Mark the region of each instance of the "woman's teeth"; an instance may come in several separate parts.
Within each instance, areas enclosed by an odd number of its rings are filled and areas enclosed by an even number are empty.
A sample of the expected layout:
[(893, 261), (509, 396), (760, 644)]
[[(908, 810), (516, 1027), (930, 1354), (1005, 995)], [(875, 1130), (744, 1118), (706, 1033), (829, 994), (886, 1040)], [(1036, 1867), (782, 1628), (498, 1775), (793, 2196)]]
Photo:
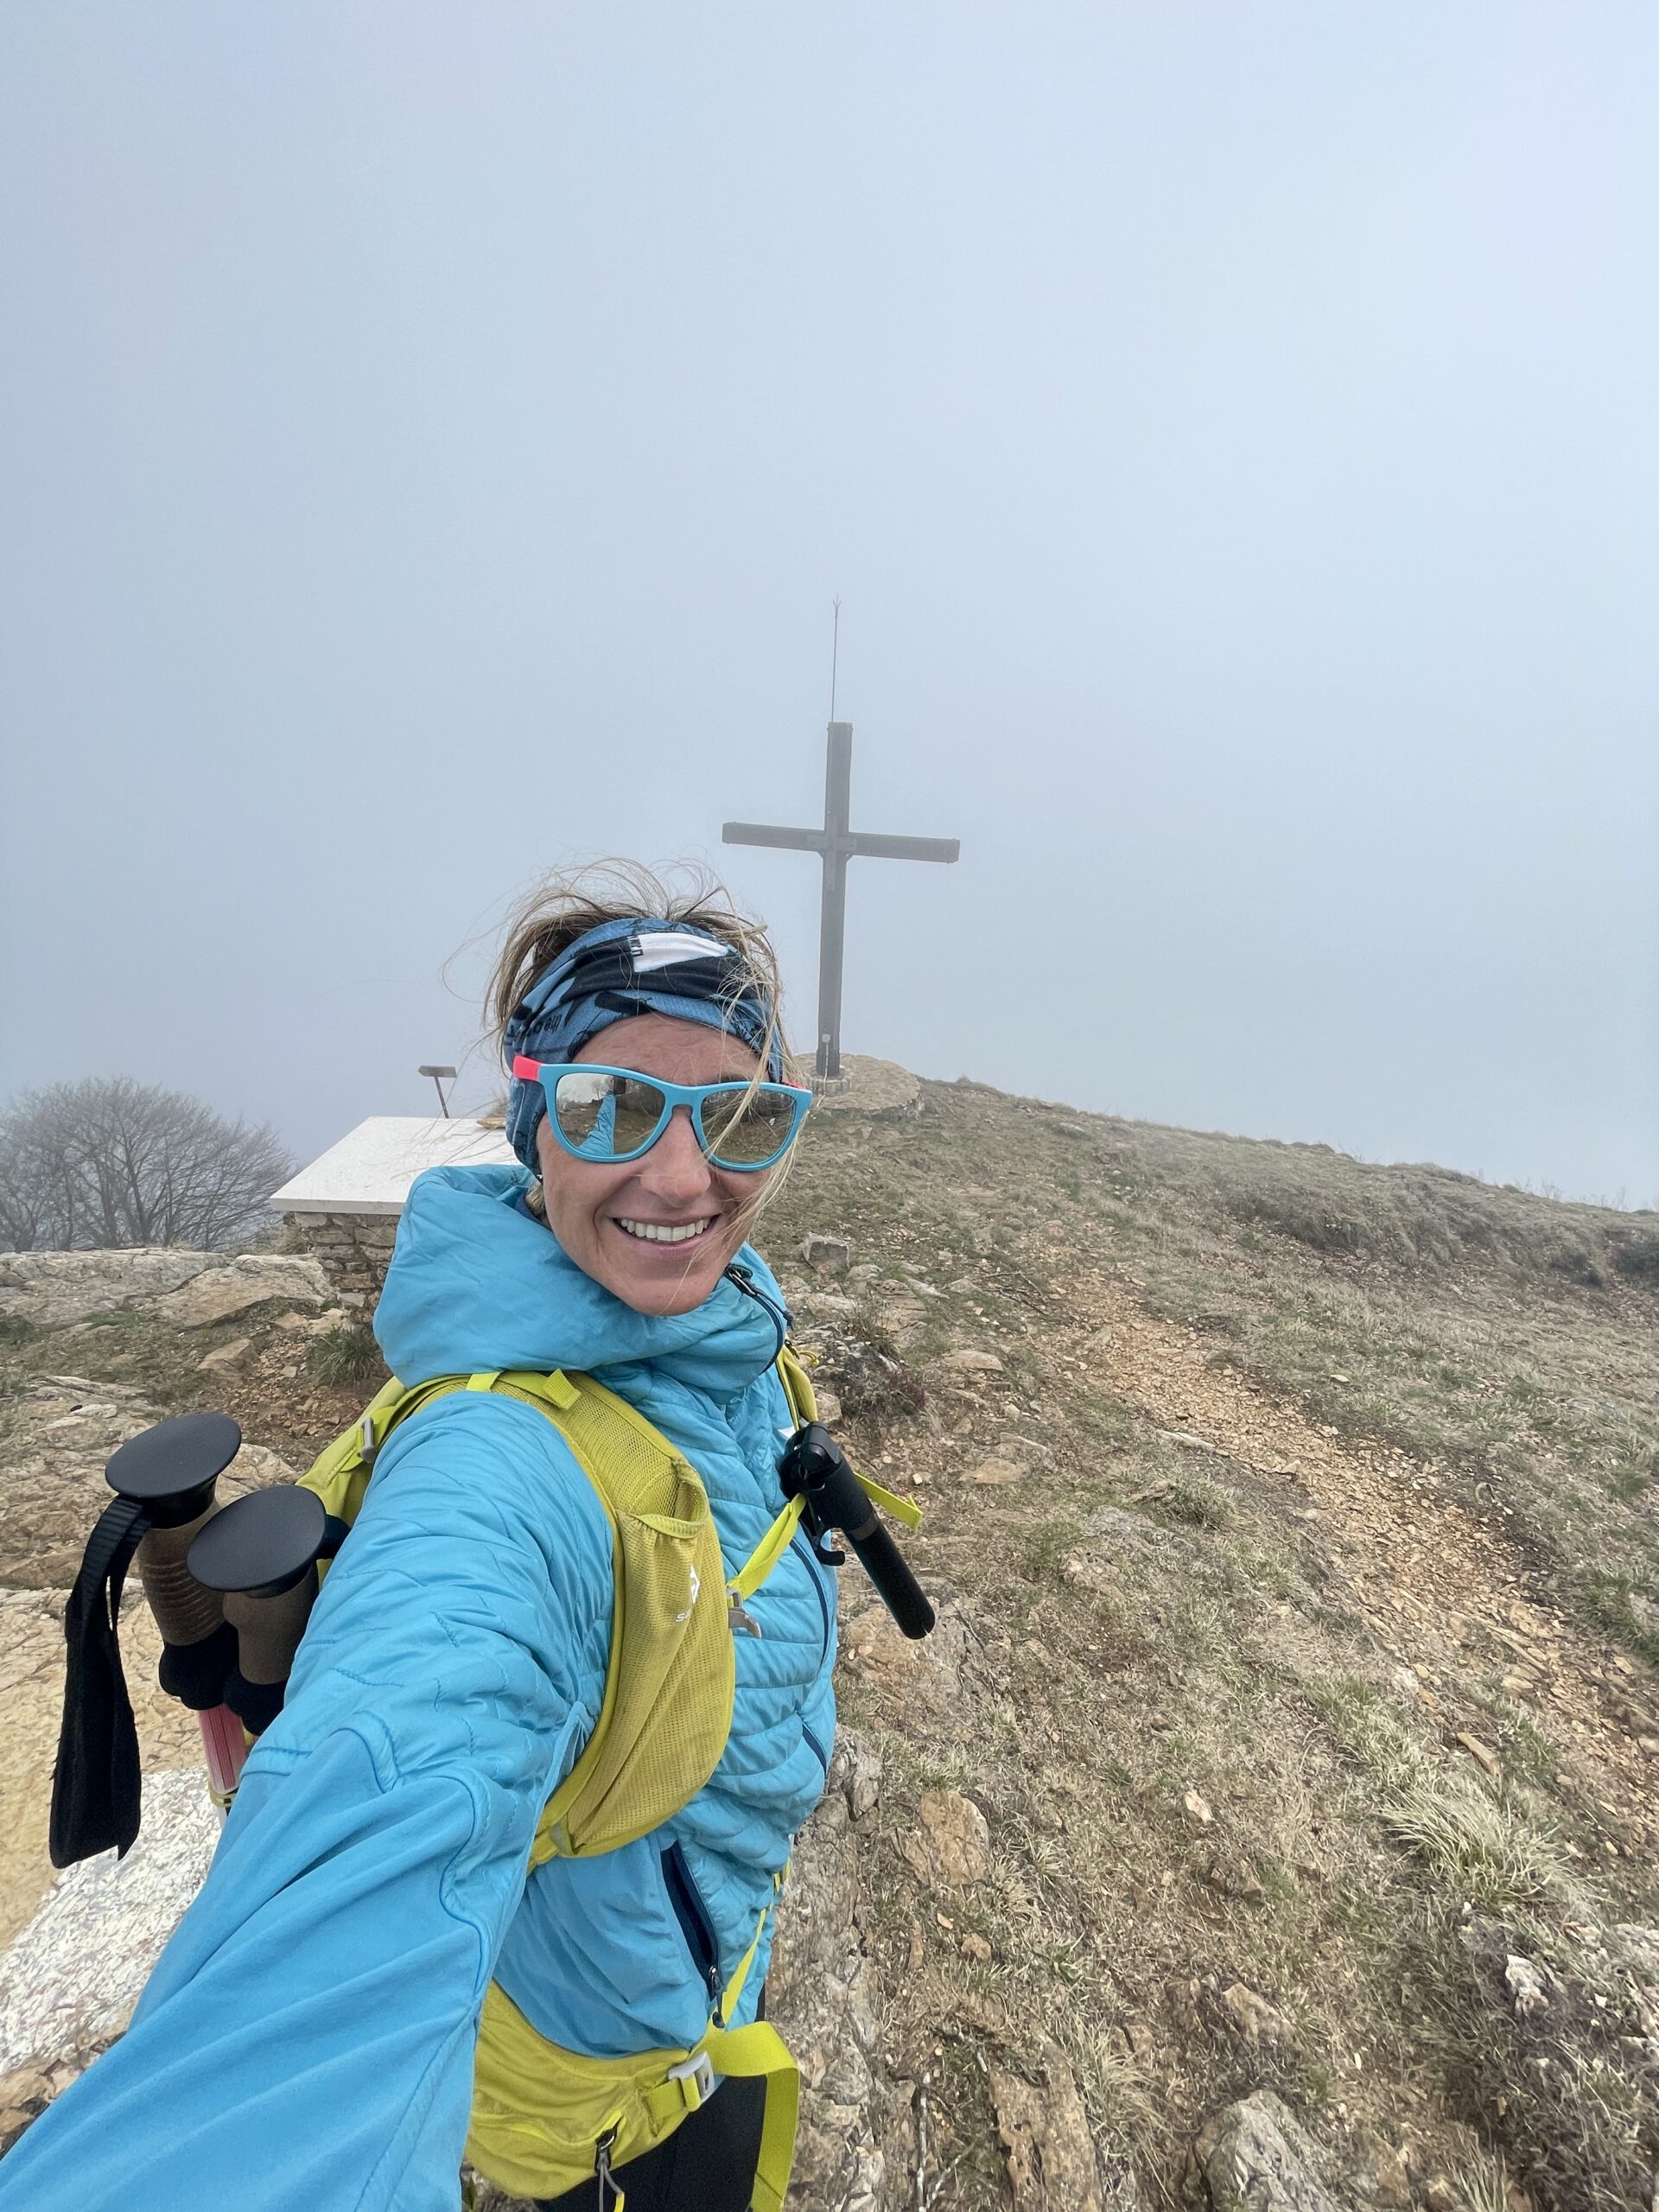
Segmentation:
[(646, 1241), (667, 1243), (676, 1243), (689, 1241), (701, 1235), (711, 1225), (714, 1217), (708, 1217), (699, 1221), (676, 1226), (649, 1223), (616, 1216), (617, 1225), (629, 1236)]

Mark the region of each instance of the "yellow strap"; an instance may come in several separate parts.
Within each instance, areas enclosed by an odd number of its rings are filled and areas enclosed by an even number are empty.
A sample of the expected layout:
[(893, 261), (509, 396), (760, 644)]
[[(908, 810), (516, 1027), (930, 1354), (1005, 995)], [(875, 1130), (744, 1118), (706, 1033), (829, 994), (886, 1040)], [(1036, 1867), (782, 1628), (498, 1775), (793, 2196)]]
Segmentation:
[(751, 2204), (756, 2212), (782, 2212), (789, 2184), (798, 2118), (799, 2078), (798, 2066), (775, 2028), (770, 2023), (758, 2022), (737, 2031), (714, 2031), (702, 2044), (718, 2075), (764, 2079), (767, 2082), (761, 2141)]
[(781, 1893), (787, 1866), (787, 1861), (785, 1869), (773, 1873), (772, 1897), (763, 1907), (758, 1917), (754, 1936), (722, 1993), (718, 2020), (722, 2024), (731, 2017), (739, 2001), (766, 1928), (768, 1920)]
[(804, 1508), (804, 1499), (798, 1495), (791, 1499), (764, 1535), (755, 1550), (735, 1575), (728, 1580), (728, 1588), (739, 1603), (746, 1600), (765, 1582), (787, 1549), (800, 1522)]
[[(816, 1418), (817, 1411), (813, 1389), (800, 1352), (791, 1344), (780, 1351), (776, 1365), (791, 1414), (798, 1424)], [(911, 1501), (899, 1497), (855, 1470), (856, 1477), (867, 1496), (910, 1530), (920, 1527), (923, 1510)]]
[(790, 2181), (798, 2121), (799, 2075), (796, 2063), (772, 2024), (757, 2022), (741, 2031), (719, 2032), (709, 2040), (709, 2053), (717, 2072), (723, 2076), (764, 2077), (767, 2084), (761, 2139), (751, 2202), (753, 2212), (783, 2212)]
[[(760, 1911), (752, 1942), (724, 1988), (715, 2020), (688, 2056), (688, 2062), (709, 2051), (711, 2037), (741, 2031), (728, 2031), (721, 2025), (736, 2008), (782, 1885), (782, 1875), (774, 1875), (772, 1896)], [(663, 2082), (642, 2092), (642, 2098), (658, 2129), (675, 2124), (683, 2111), (697, 2109), (704, 2099), (697, 2069), (688, 2063), (684, 2071), (677, 2070)]]
[(547, 1373), (512, 1370), (503, 1372), (498, 1378), (514, 1387), (543, 1398), (560, 1410), (568, 1410), (578, 1403), (581, 1393), (561, 1370)]
[[(756, 2022), (736, 2031), (712, 2025), (690, 2056), (706, 2056), (717, 2077), (765, 2078), (766, 2088), (761, 2139), (751, 2202), (752, 2212), (783, 2212), (791, 2175), (798, 2119), (799, 2079), (798, 2064), (775, 2028), (766, 2022)], [(642, 2094), (656, 2129), (673, 2125), (686, 2111), (696, 2110), (704, 2100), (696, 2069), (688, 2068)], [(753, 1938), (722, 1993), (720, 2018), (728, 2018), (739, 2001), (788, 1869), (773, 1875), (772, 1896), (760, 1915)]]
[[(727, 1587), (735, 1603), (743, 1604), (767, 1580), (788, 1548), (800, 1523), (804, 1509), (804, 1497), (797, 1494), (775, 1519), (745, 1565), (728, 1582)], [(912, 1531), (921, 1526), (922, 1509), (861, 1474), (856, 1478), (868, 1497)]]
[(798, 1425), (816, 1418), (816, 1400), (810, 1379), (800, 1356), (792, 1345), (786, 1344), (780, 1351), (775, 1364), (791, 1416)]
[(912, 1531), (920, 1527), (923, 1517), (922, 1509), (912, 1501), (894, 1494), (878, 1483), (855, 1470), (858, 1482), (868, 1498)]
[(470, 1376), (465, 1386), (467, 1392), (487, 1392), (491, 1390), (500, 1376), (501, 1370), (492, 1370), (475, 1373)]

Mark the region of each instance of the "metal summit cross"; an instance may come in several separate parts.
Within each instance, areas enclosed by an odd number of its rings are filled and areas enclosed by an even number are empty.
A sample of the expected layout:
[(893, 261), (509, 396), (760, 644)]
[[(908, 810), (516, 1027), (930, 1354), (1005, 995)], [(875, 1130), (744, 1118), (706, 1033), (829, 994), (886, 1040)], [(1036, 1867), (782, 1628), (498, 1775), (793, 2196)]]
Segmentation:
[(960, 841), (855, 832), (849, 827), (853, 724), (832, 720), (828, 725), (824, 821), (823, 830), (783, 828), (740, 822), (723, 824), (722, 842), (817, 852), (823, 861), (816, 1073), (820, 1080), (840, 1077), (840, 1041), (847, 862), (856, 856), (951, 863), (959, 859)]

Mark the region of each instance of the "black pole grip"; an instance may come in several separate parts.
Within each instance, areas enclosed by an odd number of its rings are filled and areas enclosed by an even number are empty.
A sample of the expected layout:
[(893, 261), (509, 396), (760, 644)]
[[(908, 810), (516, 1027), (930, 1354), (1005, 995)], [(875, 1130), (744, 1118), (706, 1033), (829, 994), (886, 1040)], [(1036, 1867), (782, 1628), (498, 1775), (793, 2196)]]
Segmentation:
[(925, 1637), (936, 1624), (936, 1613), (887, 1530), (872, 1510), (868, 1529), (859, 1531), (843, 1526), (842, 1533), (881, 1595), (903, 1634), (912, 1641)]
[(820, 1423), (805, 1424), (791, 1440), (779, 1466), (786, 1495), (804, 1494), (809, 1526), (818, 1537), (832, 1528), (839, 1530), (872, 1580), (903, 1634), (912, 1641), (926, 1636), (936, 1624), (936, 1613), (835, 1440)]
[(188, 1566), (192, 1577), (206, 1588), (223, 1594), (225, 1617), (237, 1632), (237, 1665), (226, 1687), (225, 1700), (255, 1736), (270, 1726), (283, 1706), (287, 1681), (317, 1592), (315, 1562), (327, 1543), (327, 1517), (320, 1496), (301, 1485), (283, 1484), (257, 1491), (226, 1508), (205, 1525), (189, 1548)]
[[(144, 1537), (156, 1532), (181, 1530), (211, 1511), (218, 1478), (240, 1448), (240, 1429), (228, 1416), (201, 1413), (167, 1420), (127, 1440), (106, 1462), (105, 1480), (115, 1495), (94, 1528), (65, 1611), (66, 1685), (50, 1816), (49, 1853), (60, 1869), (111, 1847), (124, 1856), (139, 1830), (141, 1793), (137, 1732), (120, 1659), (118, 1619), (125, 1575)], [(177, 1647), (199, 1666), (206, 1650), (209, 1671), (227, 1656), (210, 1635)], [(210, 1620), (190, 1612), (193, 1634)]]

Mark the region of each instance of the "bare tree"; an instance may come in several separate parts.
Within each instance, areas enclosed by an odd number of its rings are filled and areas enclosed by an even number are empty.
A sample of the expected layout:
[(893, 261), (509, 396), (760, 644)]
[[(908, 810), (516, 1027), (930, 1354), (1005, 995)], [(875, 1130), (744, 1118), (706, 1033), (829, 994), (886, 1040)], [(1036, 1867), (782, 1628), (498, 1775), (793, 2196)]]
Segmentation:
[(270, 1193), (292, 1173), (294, 1164), (270, 1128), (229, 1122), (186, 1095), (120, 1077), (88, 1079), (21, 1093), (0, 1117), (0, 1250), (98, 1249), (175, 1244), (215, 1249), (257, 1226)]

